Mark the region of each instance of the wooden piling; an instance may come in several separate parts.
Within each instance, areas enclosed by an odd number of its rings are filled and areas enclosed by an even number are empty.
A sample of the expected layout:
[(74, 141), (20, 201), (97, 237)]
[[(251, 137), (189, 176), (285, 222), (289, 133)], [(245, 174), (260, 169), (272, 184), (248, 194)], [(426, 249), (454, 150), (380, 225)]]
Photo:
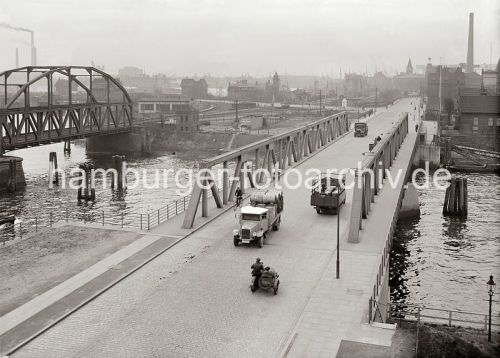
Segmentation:
[(448, 215), (459, 216), (463, 217), (467, 215), (467, 182), (466, 178), (459, 178), (453, 177), (450, 181), (450, 185), (446, 190), (444, 203), (443, 206), (443, 214)]
[[(80, 187), (78, 190), (78, 200), (95, 201), (95, 189), (93, 186), (92, 166), (88, 164), (83, 164), (78, 167), (84, 172), (83, 177), (80, 181)], [(82, 175), (82, 173), (79, 174)]]
[(64, 153), (66, 153), (70, 154), (71, 152), (71, 144), (70, 140), (66, 140), (65, 142), (64, 140)]
[(59, 183), (59, 177), (58, 168), (57, 153), (55, 152), (50, 152), (49, 155), (49, 181), (50, 183), (58, 185)]
[(16, 161), (14, 160), (9, 160), (9, 174), (8, 179), (7, 188), (9, 192), (15, 192), (17, 189), (17, 174)]

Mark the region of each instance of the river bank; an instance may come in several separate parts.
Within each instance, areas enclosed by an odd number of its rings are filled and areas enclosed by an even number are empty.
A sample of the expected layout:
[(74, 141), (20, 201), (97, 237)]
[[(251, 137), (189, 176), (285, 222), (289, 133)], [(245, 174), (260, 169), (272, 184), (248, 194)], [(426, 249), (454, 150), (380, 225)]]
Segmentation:
[(84, 270), (137, 239), (141, 234), (132, 232), (65, 225), (40, 231), (35, 236), (21, 240), (5, 247), (0, 247), (0, 283), (0, 317)]

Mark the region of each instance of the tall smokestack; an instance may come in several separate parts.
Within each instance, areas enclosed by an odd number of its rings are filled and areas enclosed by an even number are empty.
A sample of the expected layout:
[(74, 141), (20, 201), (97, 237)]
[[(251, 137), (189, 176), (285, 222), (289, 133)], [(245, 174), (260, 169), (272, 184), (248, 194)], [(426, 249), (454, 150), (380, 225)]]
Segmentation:
[(467, 62), (466, 68), (466, 72), (471, 73), (474, 71), (474, 38), (473, 34), (474, 30), (474, 13), (470, 13), (469, 16), (469, 26), (468, 41)]
[(15, 68), (19, 68), (19, 55), (18, 48), (16, 48), (15, 53)]
[(31, 31), (31, 64), (32, 66), (36, 66), (36, 48), (34, 42), (34, 33), (35, 32)]

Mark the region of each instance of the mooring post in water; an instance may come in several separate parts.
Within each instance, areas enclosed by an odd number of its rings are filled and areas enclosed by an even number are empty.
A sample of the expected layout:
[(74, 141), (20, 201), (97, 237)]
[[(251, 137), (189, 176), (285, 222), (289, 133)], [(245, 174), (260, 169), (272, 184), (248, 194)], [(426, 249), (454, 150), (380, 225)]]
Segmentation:
[(55, 184), (58, 185), (59, 183), (58, 163), (57, 158), (57, 153), (55, 152), (50, 152), (49, 155), (49, 183)]
[(467, 178), (458, 178), (454, 177), (450, 180), (450, 184), (446, 190), (444, 203), (443, 208), (443, 214), (448, 215), (459, 216), (463, 217), (467, 215), (468, 210), (467, 206)]
[(7, 188), (9, 192), (15, 192), (17, 189), (17, 168), (16, 161), (14, 160), (9, 160), (9, 166), (8, 179)]
[(78, 190), (78, 200), (86, 200), (95, 201), (95, 189), (93, 184), (93, 180), (92, 171), (93, 167), (88, 164), (83, 164), (78, 167), (81, 169), (80, 175), (81, 177), (83, 173), (83, 177), (80, 181), (80, 187)]
[(66, 153), (70, 154), (71, 152), (71, 144), (70, 140), (65, 140), (64, 143), (64, 153)]
[(112, 179), (112, 188), (115, 189), (115, 188), (120, 189), (125, 189), (126, 187), (126, 176), (123, 174), (126, 170), (126, 165), (125, 156), (115, 155), (113, 157), (113, 168), (114, 168), (116, 172), (116, 176), (114, 175)]

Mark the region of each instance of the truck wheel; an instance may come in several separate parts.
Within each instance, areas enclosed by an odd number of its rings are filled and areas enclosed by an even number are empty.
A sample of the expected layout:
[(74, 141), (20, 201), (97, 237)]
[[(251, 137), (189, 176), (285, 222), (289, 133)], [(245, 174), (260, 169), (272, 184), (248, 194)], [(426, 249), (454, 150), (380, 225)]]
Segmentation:
[(319, 215), (321, 213), (321, 209), (318, 207), (317, 206), (316, 211)]
[(239, 244), (239, 240), (237, 238), (233, 238), (234, 247), (235, 245), (237, 247)]
[(260, 237), (258, 243), (259, 248), (262, 248), (264, 244), (264, 235)]

